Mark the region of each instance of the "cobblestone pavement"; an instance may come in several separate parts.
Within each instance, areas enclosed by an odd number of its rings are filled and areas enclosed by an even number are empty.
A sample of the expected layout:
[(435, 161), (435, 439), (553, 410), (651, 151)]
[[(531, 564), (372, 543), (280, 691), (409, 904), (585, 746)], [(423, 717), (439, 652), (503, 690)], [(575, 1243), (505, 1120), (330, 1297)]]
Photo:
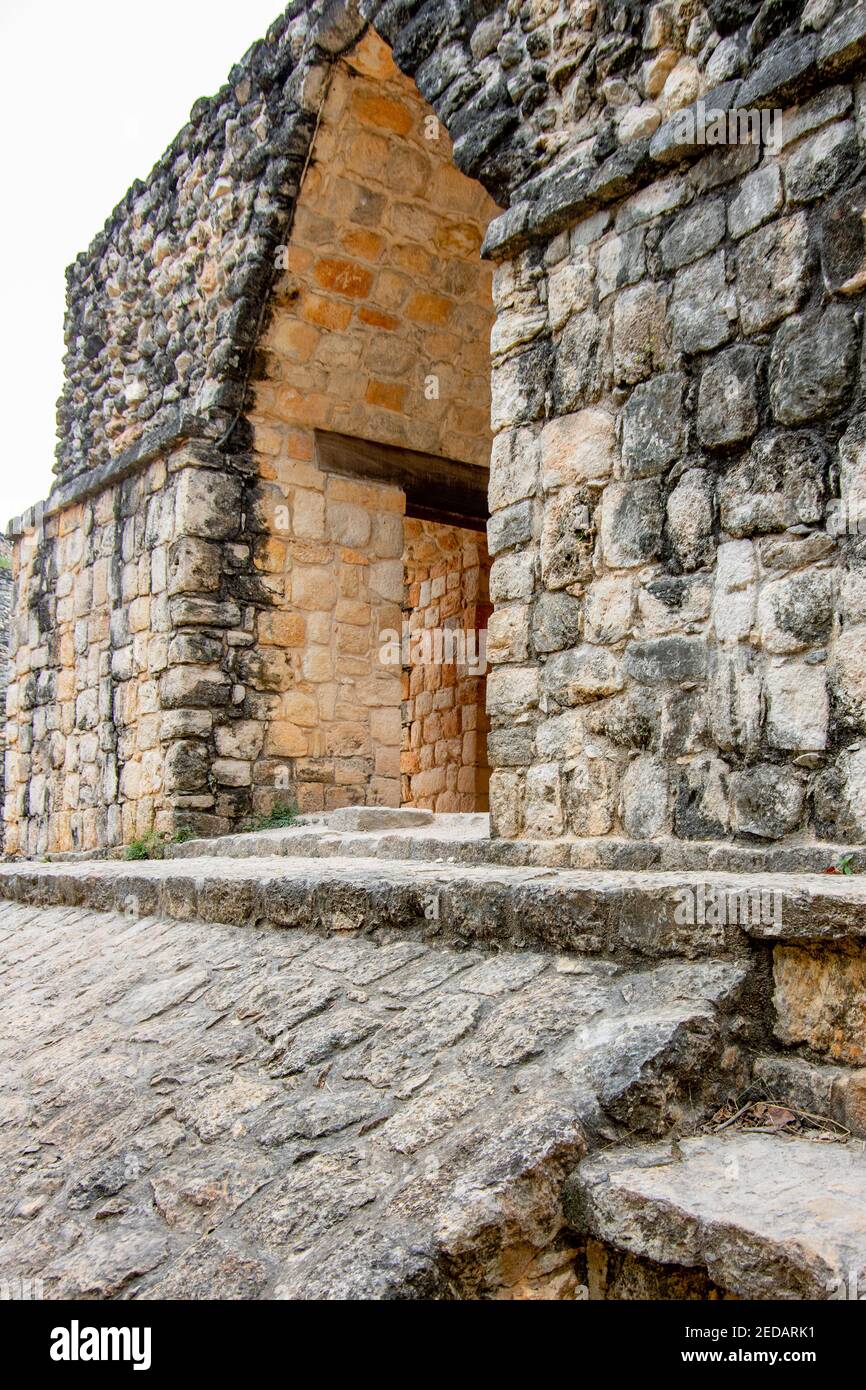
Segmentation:
[(609, 962), (523, 953), (499, 955), (262, 927), (233, 927), (4, 903), (0, 907), (2, 1098), (0, 1102), (0, 1279), (42, 1277), (47, 1298), (567, 1297), (574, 1283), (559, 1197), (562, 1180), (593, 1139), (637, 1127), (657, 1133), (678, 1101), (672, 1075), (697, 1088), (722, 1053), (727, 1018), (746, 974), (737, 961), (668, 962), (634, 974)]

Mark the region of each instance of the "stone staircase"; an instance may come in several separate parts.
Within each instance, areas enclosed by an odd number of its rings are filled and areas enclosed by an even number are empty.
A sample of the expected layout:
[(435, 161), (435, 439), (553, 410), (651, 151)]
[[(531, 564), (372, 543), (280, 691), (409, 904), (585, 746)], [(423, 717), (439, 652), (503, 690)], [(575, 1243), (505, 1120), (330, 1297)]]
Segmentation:
[[(476, 861), (457, 834), (302, 829), (174, 848), (163, 862), (12, 863), (0, 866), (1, 988), (25, 995), (38, 1023), (26, 1048), (13, 1025), (2, 1032), (8, 1085), (0, 1155), (12, 1200), (3, 1208), (0, 1277), (33, 1248), (50, 1297), (450, 1298), (843, 1297), (866, 1286), (866, 1024), (866, 890), (858, 877), (708, 871), (622, 871)], [(852, 1134), (847, 1143), (727, 1130), (707, 1133), (705, 1122), (727, 1098), (748, 1093), (834, 1120)], [(106, 1053), (129, 1064), (94, 1087), (86, 1117), (55, 1093), (66, 1066), (90, 1082)], [(135, 1124), (100, 1127), (97, 1117), (121, 1095)], [(22, 1126), (36, 1145), (20, 1160)], [(172, 1143), (153, 1137), (168, 1124)]]

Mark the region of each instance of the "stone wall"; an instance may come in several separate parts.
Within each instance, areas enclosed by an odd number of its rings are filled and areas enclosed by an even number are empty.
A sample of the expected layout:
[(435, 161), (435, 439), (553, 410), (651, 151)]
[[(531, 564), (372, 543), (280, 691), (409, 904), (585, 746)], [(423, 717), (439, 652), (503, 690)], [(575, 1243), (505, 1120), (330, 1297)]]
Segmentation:
[[(860, 377), (866, 6), (831, 0), (636, 4), (473, 0), (296, 0), (190, 121), (145, 183), (137, 183), (71, 272), (57, 484), (43, 511), (13, 526), (19, 568), (7, 805), (14, 845), (31, 850), (88, 848), (191, 818), (201, 830), (228, 827), (292, 787), (309, 807), (357, 795), (395, 798), (394, 743), (373, 735), (374, 711), (384, 710), (395, 741), (399, 672), (361, 670), (381, 623), (400, 605), (395, 534), (402, 499), (356, 492), (318, 468), (313, 428), (326, 428), (480, 463), (485, 456), (487, 272), (476, 253), (497, 263), (493, 339), (491, 522), (491, 802), (497, 834), (773, 839), (805, 835), (862, 841), (866, 827), (861, 508), (866, 414)], [(784, 108), (783, 145), (706, 150), (682, 116), (713, 108)], [(106, 569), (105, 600), (76, 617), (74, 589)], [(159, 714), (159, 748), (139, 747), (129, 725)], [(154, 533), (141, 518), (165, 506), (170, 515)], [(153, 556), (169, 549), (165, 595)], [(352, 727), (363, 750), (340, 741), (336, 726)], [(79, 784), (74, 761), (96, 741)]]
[[(403, 619), (406, 645), (402, 656), (410, 658), (403, 672), (402, 751), (403, 804), (441, 812), (475, 812), (489, 809), (488, 783), (486, 695), (486, 631), (489, 618), (489, 562), (484, 538), (479, 533), (424, 521), (406, 520), (404, 560), (406, 584)], [(457, 634), (471, 634), (463, 648), (446, 649), (446, 641), (455, 641)], [(446, 661), (448, 655), (465, 658)]]
[[(0, 808), (5, 800), (6, 703), (6, 696), (9, 680), (9, 648), (11, 615), (13, 594), (12, 548), (6, 537), (0, 537)], [(0, 809), (0, 849), (4, 847), (5, 833), (5, 819)]]

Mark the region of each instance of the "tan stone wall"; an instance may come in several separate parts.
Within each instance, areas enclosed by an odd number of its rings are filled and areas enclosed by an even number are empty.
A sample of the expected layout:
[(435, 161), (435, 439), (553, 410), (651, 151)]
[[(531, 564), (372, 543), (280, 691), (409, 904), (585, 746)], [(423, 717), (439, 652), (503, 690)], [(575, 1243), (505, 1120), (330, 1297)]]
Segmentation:
[(277, 611), (259, 616), (258, 647), (274, 674), (277, 701), (267, 730), (265, 756), (254, 770), (256, 809), (267, 810), (274, 800), (273, 776), (289, 777), (302, 810), (320, 810), (360, 801), (390, 805), (400, 804), (400, 667), (381, 665), (381, 632), (400, 629), (403, 594), (403, 496), (401, 490), (325, 475), (317, 468), (314, 429), (323, 429), (488, 466), (489, 458), (489, 340), (493, 319), (490, 267), (479, 260), (481, 240), (495, 206), (479, 185), (461, 175), (452, 164), (450, 141), (410, 81), (399, 74), (383, 42), (370, 35), (334, 71), (273, 302), (273, 315), (261, 341), (252, 419), (259, 488), (255, 563), (270, 589)]
[(155, 463), (135, 478), (89, 502), (69, 508), (18, 539), (14, 548), (15, 600), (10, 628), (10, 684), (7, 692), (8, 732), (5, 812), (7, 853), (37, 854), (102, 848), (148, 833), (156, 825), (168, 826), (164, 813), (159, 679), (167, 664), (170, 632), (168, 563), (174, 512), (174, 488), (164, 463)]
[[(445, 628), (478, 634), (473, 651), (482, 657), (481, 633), (486, 633), (489, 614), (489, 564), (485, 536), (473, 531), (411, 519), (405, 522), (406, 595), (404, 621), (408, 639), (403, 655), (411, 658), (403, 673), (403, 708), (402, 797), (404, 804), (442, 812), (487, 811), (489, 775), (487, 755), (486, 676), (480, 672), (481, 661), (472, 666), (445, 661)], [(426, 632), (428, 647), (422, 646)]]

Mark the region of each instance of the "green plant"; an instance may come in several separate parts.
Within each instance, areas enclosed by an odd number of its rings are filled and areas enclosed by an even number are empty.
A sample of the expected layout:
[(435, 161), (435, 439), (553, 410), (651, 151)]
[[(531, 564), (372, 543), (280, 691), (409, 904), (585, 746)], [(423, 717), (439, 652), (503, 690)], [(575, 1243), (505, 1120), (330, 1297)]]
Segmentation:
[(825, 873), (832, 874), (839, 874), (847, 876), (853, 875), (856, 872), (853, 866), (853, 854), (850, 853), (839, 857), (834, 865), (825, 870)]
[(148, 834), (132, 842), (125, 848), (124, 857), (127, 861), (138, 861), (160, 859), (164, 858), (165, 844), (165, 838), (153, 831)]
[(241, 829), (246, 832), (254, 832), (293, 827), (297, 822), (299, 814), (297, 803), (293, 802), (276, 803), (269, 815), (257, 817), (246, 823)]
[(165, 847), (170, 844), (182, 844), (199, 837), (189, 826), (182, 826), (172, 835), (160, 834), (154, 831), (132, 842), (124, 851), (124, 858), (129, 861), (155, 860), (165, 858)]
[(200, 838), (192, 828), (188, 826), (181, 826), (170, 839), (169, 843), (176, 844), (184, 844), (196, 839)]
[(0, 555), (0, 571), (5, 572), (11, 571), (11, 561), (9, 557), (5, 555)]

